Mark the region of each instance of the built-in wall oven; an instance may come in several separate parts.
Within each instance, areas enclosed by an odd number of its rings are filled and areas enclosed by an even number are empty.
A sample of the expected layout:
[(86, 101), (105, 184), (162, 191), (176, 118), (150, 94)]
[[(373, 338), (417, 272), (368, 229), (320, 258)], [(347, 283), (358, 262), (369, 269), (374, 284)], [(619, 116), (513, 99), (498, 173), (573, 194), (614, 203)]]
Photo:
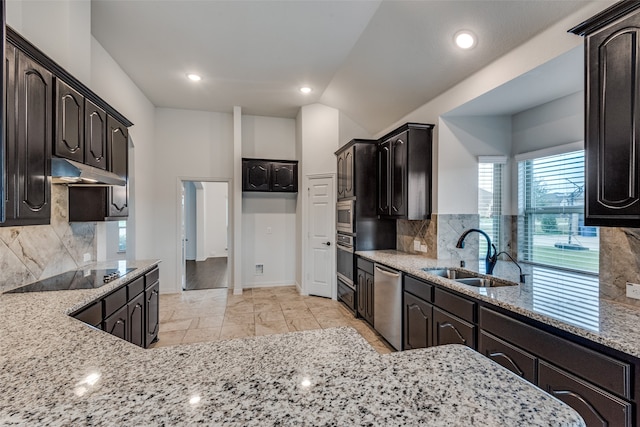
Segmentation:
[(342, 201), (338, 201), (336, 205), (336, 228), (338, 232), (351, 234), (355, 233), (355, 221), (354, 217), (355, 213), (355, 200), (344, 200)]
[(336, 240), (337, 274), (337, 285), (338, 290), (337, 295), (339, 300), (346, 304), (355, 313), (356, 307), (354, 275), (354, 258), (355, 236), (341, 233), (337, 233)]

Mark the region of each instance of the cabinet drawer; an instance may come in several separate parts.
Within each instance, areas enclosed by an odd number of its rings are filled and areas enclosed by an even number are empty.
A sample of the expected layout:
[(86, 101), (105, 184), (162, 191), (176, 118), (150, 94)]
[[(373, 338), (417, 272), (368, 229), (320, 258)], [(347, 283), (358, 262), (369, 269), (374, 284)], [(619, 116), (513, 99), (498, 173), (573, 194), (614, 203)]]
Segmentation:
[(405, 275), (404, 280), (404, 290), (428, 302), (433, 302), (433, 290), (434, 286), (428, 283), (410, 276)]
[(435, 307), (433, 308), (434, 324), (434, 345), (457, 344), (465, 345), (476, 350), (476, 341), (475, 336), (476, 328), (475, 326), (439, 309)]
[(145, 287), (145, 278), (142, 276), (138, 278), (127, 284), (128, 300), (132, 299), (144, 291)]
[(620, 426), (628, 427), (632, 426), (632, 408), (631, 404), (583, 381), (562, 370), (540, 360), (539, 373), (539, 387), (573, 408), (582, 416), (588, 426)]
[(357, 260), (357, 268), (365, 271), (370, 274), (374, 274), (374, 263), (360, 257), (358, 257)]
[(87, 307), (74, 315), (73, 317), (85, 323), (89, 324), (93, 326), (99, 326), (101, 323), (103, 318), (102, 315), (102, 308), (101, 303), (97, 302)]
[(537, 380), (537, 360), (535, 356), (481, 330), (478, 339), (478, 351), (483, 355), (525, 379), (535, 384)]
[(439, 288), (435, 288), (434, 297), (434, 304), (439, 307), (471, 323), (475, 323), (475, 317), (476, 303), (468, 300), (462, 297), (458, 296)]
[(159, 270), (160, 269), (156, 268), (155, 269), (145, 274), (145, 282), (146, 288), (148, 288), (154, 284), (159, 280)]
[(103, 304), (104, 314), (104, 318), (111, 316), (114, 312), (123, 306), (127, 303), (127, 287), (123, 286), (107, 296), (102, 300)]
[(480, 311), (479, 327), (495, 335), (560, 367), (611, 392), (626, 398), (630, 398), (631, 391), (631, 369), (630, 365), (545, 332), (484, 307)]

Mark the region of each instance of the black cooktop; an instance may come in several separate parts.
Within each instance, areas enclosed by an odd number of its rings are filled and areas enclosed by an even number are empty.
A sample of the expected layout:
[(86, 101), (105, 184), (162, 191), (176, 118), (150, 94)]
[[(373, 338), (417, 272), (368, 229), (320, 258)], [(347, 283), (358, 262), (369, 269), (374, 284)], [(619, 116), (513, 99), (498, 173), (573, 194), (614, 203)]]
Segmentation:
[(26, 285), (6, 292), (7, 293), (16, 293), (35, 292), (98, 288), (105, 285), (110, 282), (117, 279), (136, 269), (134, 268), (115, 268), (112, 269), (73, 270)]

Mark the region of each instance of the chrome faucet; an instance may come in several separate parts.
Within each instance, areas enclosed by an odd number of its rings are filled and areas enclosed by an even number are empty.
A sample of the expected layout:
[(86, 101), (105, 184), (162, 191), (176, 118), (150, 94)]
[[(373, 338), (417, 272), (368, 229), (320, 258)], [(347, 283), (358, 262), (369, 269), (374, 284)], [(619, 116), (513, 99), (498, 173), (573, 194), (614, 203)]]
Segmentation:
[(486, 238), (487, 242), (487, 252), (485, 260), (485, 272), (487, 275), (491, 275), (497, 262), (497, 249), (491, 241), (490, 237), (482, 230), (473, 228), (465, 231), (460, 237), (456, 245), (456, 248), (464, 248), (464, 241), (469, 233), (476, 232), (482, 235)]

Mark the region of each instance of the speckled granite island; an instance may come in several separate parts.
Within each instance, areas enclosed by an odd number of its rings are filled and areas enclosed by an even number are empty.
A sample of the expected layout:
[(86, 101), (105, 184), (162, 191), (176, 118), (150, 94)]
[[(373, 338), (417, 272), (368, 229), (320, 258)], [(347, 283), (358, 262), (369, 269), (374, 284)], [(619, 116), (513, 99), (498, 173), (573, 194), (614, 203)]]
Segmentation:
[(7, 425), (207, 425), (384, 425), (583, 426), (583, 422), (576, 412), (506, 370), (465, 347), (449, 346), (379, 356), (353, 328), (339, 328), (145, 350), (87, 325), (66, 315), (126, 282), (154, 268), (157, 261), (140, 261), (132, 264), (138, 269), (123, 278), (98, 289), (0, 295), (0, 311), (4, 317), (0, 327), (0, 425)]

